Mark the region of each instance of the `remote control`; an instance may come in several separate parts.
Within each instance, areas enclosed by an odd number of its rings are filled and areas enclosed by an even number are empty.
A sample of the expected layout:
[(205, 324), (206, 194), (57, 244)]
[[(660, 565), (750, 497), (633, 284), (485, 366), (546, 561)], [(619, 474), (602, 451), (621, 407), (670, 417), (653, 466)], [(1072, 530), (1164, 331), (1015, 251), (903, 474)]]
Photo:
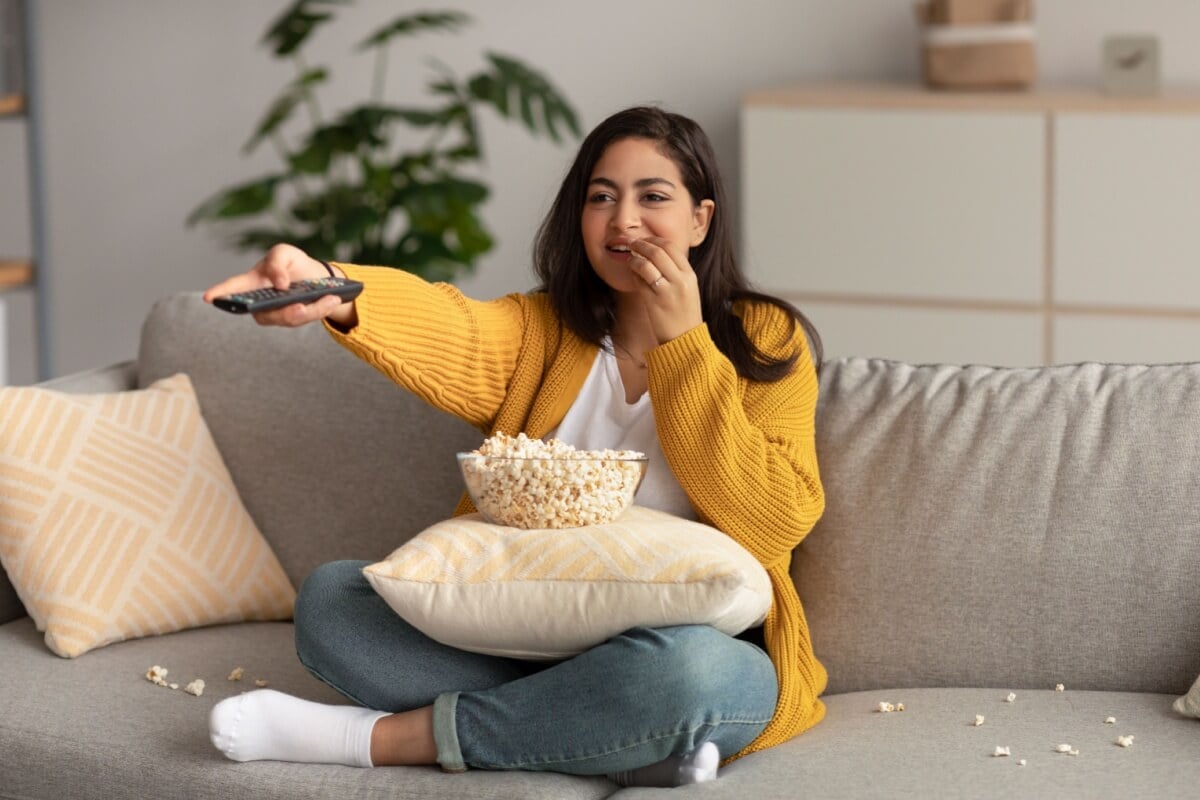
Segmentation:
[(229, 312), (239, 314), (271, 310), (295, 303), (310, 303), (330, 294), (338, 295), (345, 302), (352, 300), (362, 292), (363, 283), (344, 278), (327, 277), (315, 279), (296, 281), (286, 289), (266, 288), (219, 297), (213, 300), (214, 306)]

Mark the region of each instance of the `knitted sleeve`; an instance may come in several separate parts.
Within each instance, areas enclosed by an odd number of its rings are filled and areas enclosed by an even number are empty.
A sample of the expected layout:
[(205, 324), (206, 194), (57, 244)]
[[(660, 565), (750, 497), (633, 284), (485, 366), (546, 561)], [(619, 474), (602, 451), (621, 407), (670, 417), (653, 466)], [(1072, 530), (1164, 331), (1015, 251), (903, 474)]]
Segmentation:
[(747, 309), (744, 323), (751, 338), (766, 352), (777, 355), (788, 347), (800, 351), (794, 371), (781, 381), (762, 383), (740, 379), (732, 363), (717, 348), (704, 324), (648, 352), (649, 380), (659, 438), (671, 468), (702, 517), (738, 541), (767, 567), (785, 559), (816, 523), (824, 509), (824, 496), (816, 460), (814, 420), (818, 390), (816, 374), (802, 329), (791, 330), (790, 319), (770, 306)]
[(359, 324), (347, 332), (325, 324), (335, 339), (356, 355), (431, 404), (486, 431), (503, 401), (521, 349), (523, 325), (522, 295), (510, 295), (490, 301), (472, 300), (450, 284), (427, 282), (412, 274), (397, 269), (337, 264), (349, 278), (363, 282), (364, 290), (355, 301)]

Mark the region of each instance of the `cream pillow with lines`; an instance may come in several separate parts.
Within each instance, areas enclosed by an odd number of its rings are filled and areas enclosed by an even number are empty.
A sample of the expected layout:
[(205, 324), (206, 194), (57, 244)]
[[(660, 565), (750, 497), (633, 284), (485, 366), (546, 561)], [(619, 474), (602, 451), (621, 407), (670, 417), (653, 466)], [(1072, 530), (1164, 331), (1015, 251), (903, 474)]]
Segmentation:
[(182, 373), (156, 382), (144, 390), (104, 394), (69, 394), (36, 387), (0, 388), (0, 562), (49, 649), (70, 658), (114, 642), (217, 623), (290, 618), (295, 592), (276, 557), (245, 510), (201, 414), (190, 379)]
[(388, 558), (363, 569), (369, 583), (397, 614), (435, 640), (465, 650), (524, 659), (554, 659), (572, 656), (632, 627), (707, 624), (733, 636), (764, 621), (772, 601), (772, 588), (765, 570), (750, 553), (716, 528), (634, 505), (612, 523), (567, 529), (519, 529), (487, 523), (476, 513), (436, 523), (393, 552)]

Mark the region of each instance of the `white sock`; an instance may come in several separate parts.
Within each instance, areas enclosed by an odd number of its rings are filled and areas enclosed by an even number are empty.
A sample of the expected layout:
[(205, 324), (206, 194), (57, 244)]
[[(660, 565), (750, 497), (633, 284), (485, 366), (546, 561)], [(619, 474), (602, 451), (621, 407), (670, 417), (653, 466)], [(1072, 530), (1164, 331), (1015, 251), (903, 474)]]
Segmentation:
[(657, 763), (633, 770), (608, 775), (611, 780), (623, 786), (671, 787), (716, 780), (720, 758), (718, 747), (712, 742), (706, 742), (694, 750), (681, 756), (673, 756)]
[(1178, 698), (1173, 704), (1173, 708), (1181, 714), (1193, 717), (1200, 718), (1200, 677), (1198, 677), (1187, 694)]
[(370, 749), (371, 735), (375, 722), (388, 713), (354, 706), (322, 705), (268, 689), (262, 689), (240, 694), (217, 703), (210, 713), (210, 736), (214, 746), (229, 758), (236, 761), (273, 760), (312, 763), (342, 764), (350, 766), (371, 767)]

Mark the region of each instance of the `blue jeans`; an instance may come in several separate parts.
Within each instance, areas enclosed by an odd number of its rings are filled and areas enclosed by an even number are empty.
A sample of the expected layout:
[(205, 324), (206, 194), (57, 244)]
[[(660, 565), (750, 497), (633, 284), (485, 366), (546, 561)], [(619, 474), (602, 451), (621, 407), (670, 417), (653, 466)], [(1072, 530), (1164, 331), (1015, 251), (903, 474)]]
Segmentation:
[(763, 730), (775, 711), (778, 687), (773, 665), (760, 647), (701, 625), (632, 629), (570, 659), (559, 661), (525, 661), (463, 651), (432, 640), (400, 618), (372, 588), (360, 571), (368, 561), (338, 561), (319, 566), (302, 585), (295, 605), (295, 635), (299, 661), (316, 676), (359, 705), (392, 713), (433, 705), (433, 723), (439, 763), (450, 772), (467, 768), (541, 770), (584, 775), (603, 774), (639, 768), (691, 750), (708, 740), (716, 743), (723, 758), (738, 752)]

